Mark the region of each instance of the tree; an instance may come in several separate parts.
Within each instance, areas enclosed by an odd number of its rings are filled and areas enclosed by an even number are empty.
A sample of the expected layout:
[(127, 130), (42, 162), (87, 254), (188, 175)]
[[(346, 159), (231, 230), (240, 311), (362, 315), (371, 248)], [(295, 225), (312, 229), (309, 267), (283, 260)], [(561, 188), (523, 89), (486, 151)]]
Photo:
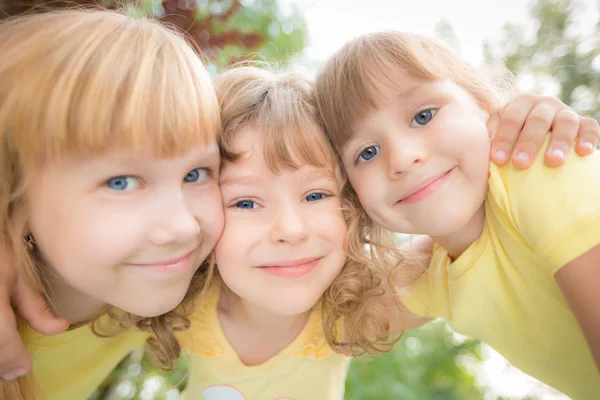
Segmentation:
[(124, 8), (130, 13), (140, 16), (150, 16), (176, 27), (184, 33), (196, 48), (202, 51), (216, 68), (220, 69), (236, 61), (251, 59), (259, 59), (271, 62), (284, 62), (304, 49), (306, 42), (306, 26), (304, 18), (298, 9), (287, 4), (283, 5), (276, 0), (164, 0), (160, 2), (156, 0), (72, 0), (56, 0), (45, 3), (38, 0), (0, 0), (0, 18), (5, 18), (33, 10), (70, 7), (74, 4), (93, 6), (97, 4), (109, 9)]
[[(539, 92), (545, 91), (559, 96), (563, 102), (571, 106), (578, 112), (600, 119), (600, 18), (596, 18), (587, 31), (582, 30), (581, 21), (595, 14), (590, 12), (593, 5), (584, 3), (580, 0), (536, 0), (530, 6), (529, 12), (531, 19), (529, 23), (524, 25), (506, 24), (503, 28), (503, 37), (499, 43), (485, 43), (485, 55), (488, 63), (505, 65), (527, 89)], [(596, 11), (600, 11), (600, 2), (596, 2)]]

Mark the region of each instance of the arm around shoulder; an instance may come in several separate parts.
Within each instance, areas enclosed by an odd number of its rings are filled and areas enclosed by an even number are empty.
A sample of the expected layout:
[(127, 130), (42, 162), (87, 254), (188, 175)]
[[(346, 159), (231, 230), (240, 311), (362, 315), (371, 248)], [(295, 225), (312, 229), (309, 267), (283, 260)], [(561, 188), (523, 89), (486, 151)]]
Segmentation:
[(600, 291), (598, 286), (600, 285), (600, 244), (567, 264), (556, 272), (555, 279), (581, 328), (598, 368), (600, 371), (600, 313), (598, 307), (600, 303)]

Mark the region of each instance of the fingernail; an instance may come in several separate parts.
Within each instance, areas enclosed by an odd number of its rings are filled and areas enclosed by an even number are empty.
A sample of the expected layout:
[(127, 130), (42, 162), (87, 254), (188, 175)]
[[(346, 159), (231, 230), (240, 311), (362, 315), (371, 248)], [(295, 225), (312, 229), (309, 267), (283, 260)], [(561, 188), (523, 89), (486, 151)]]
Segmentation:
[(7, 373), (3, 375), (2, 376), (3, 379), (9, 381), (16, 379), (25, 375), (26, 375), (27, 371), (24, 369), (18, 369)]
[(530, 159), (529, 155), (526, 153), (522, 152), (518, 152), (515, 157), (515, 159), (521, 162), (525, 163), (529, 163)]
[(495, 152), (495, 154), (497, 161), (502, 162), (508, 161), (507, 160), (508, 156), (506, 152), (501, 150), (499, 150)]
[(549, 154), (560, 158), (563, 159), (567, 156), (566, 155), (564, 151), (560, 149), (553, 149), (549, 151)]
[(582, 147), (586, 148), (587, 149), (593, 150), (594, 148), (594, 144), (592, 142), (586, 141), (582, 143)]

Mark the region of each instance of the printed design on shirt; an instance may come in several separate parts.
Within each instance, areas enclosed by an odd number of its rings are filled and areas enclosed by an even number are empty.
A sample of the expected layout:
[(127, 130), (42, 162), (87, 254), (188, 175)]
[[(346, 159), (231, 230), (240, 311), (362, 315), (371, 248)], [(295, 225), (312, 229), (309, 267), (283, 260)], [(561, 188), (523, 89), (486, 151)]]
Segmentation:
[(214, 385), (206, 388), (203, 392), (203, 400), (246, 400), (246, 397), (238, 390), (232, 386), (228, 385)]
[[(214, 385), (206, 388), (203, 392), (203, 400), (246, 400), (246, 398), (239, 390), (232, 386), (228, 385)], [(294, 399), (287, 397), (279, 397), (273, 400), (294, 400)]]

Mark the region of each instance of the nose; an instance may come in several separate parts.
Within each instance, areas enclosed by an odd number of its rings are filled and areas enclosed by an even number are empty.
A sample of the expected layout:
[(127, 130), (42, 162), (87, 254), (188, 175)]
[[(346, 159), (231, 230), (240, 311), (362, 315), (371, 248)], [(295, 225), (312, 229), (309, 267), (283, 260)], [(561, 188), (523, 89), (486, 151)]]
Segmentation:
[(388, 175), (390, 179), (396, 179), (408, 171), (416, 167), (418, 167), (426, 163), (429, 157), (426, 147), (421, 138), (415, 137), (408, 138), (404, 137), (402, 141), (398, 140), (387, 144), (389, 150), (386, 155), (387, 159), (387, 165)]
[(301, 208), (303, 204), (299, 203), (295, 205), (279, 206), (279, 208), (273, 215), (274, 220), (272, 226), (270, 234), (270, 239), (272, 243), (278, 245), (285, 244), (296, 245), (305, 242), (308, 238), (308, 234), (309, 230), (307, 222)]
[(154, 218), (155, 222), (150, 234), (150, 239), (152, 243), (158, 246), (179, 242), (188, 242), (195, 239), (201, 232), (200, 224), (196, 217), (191, 211), (182, 193), (178, 193), (168, 199), (162, 198), (160, 207), (158, 207), (153, 211), (155, 214)]

